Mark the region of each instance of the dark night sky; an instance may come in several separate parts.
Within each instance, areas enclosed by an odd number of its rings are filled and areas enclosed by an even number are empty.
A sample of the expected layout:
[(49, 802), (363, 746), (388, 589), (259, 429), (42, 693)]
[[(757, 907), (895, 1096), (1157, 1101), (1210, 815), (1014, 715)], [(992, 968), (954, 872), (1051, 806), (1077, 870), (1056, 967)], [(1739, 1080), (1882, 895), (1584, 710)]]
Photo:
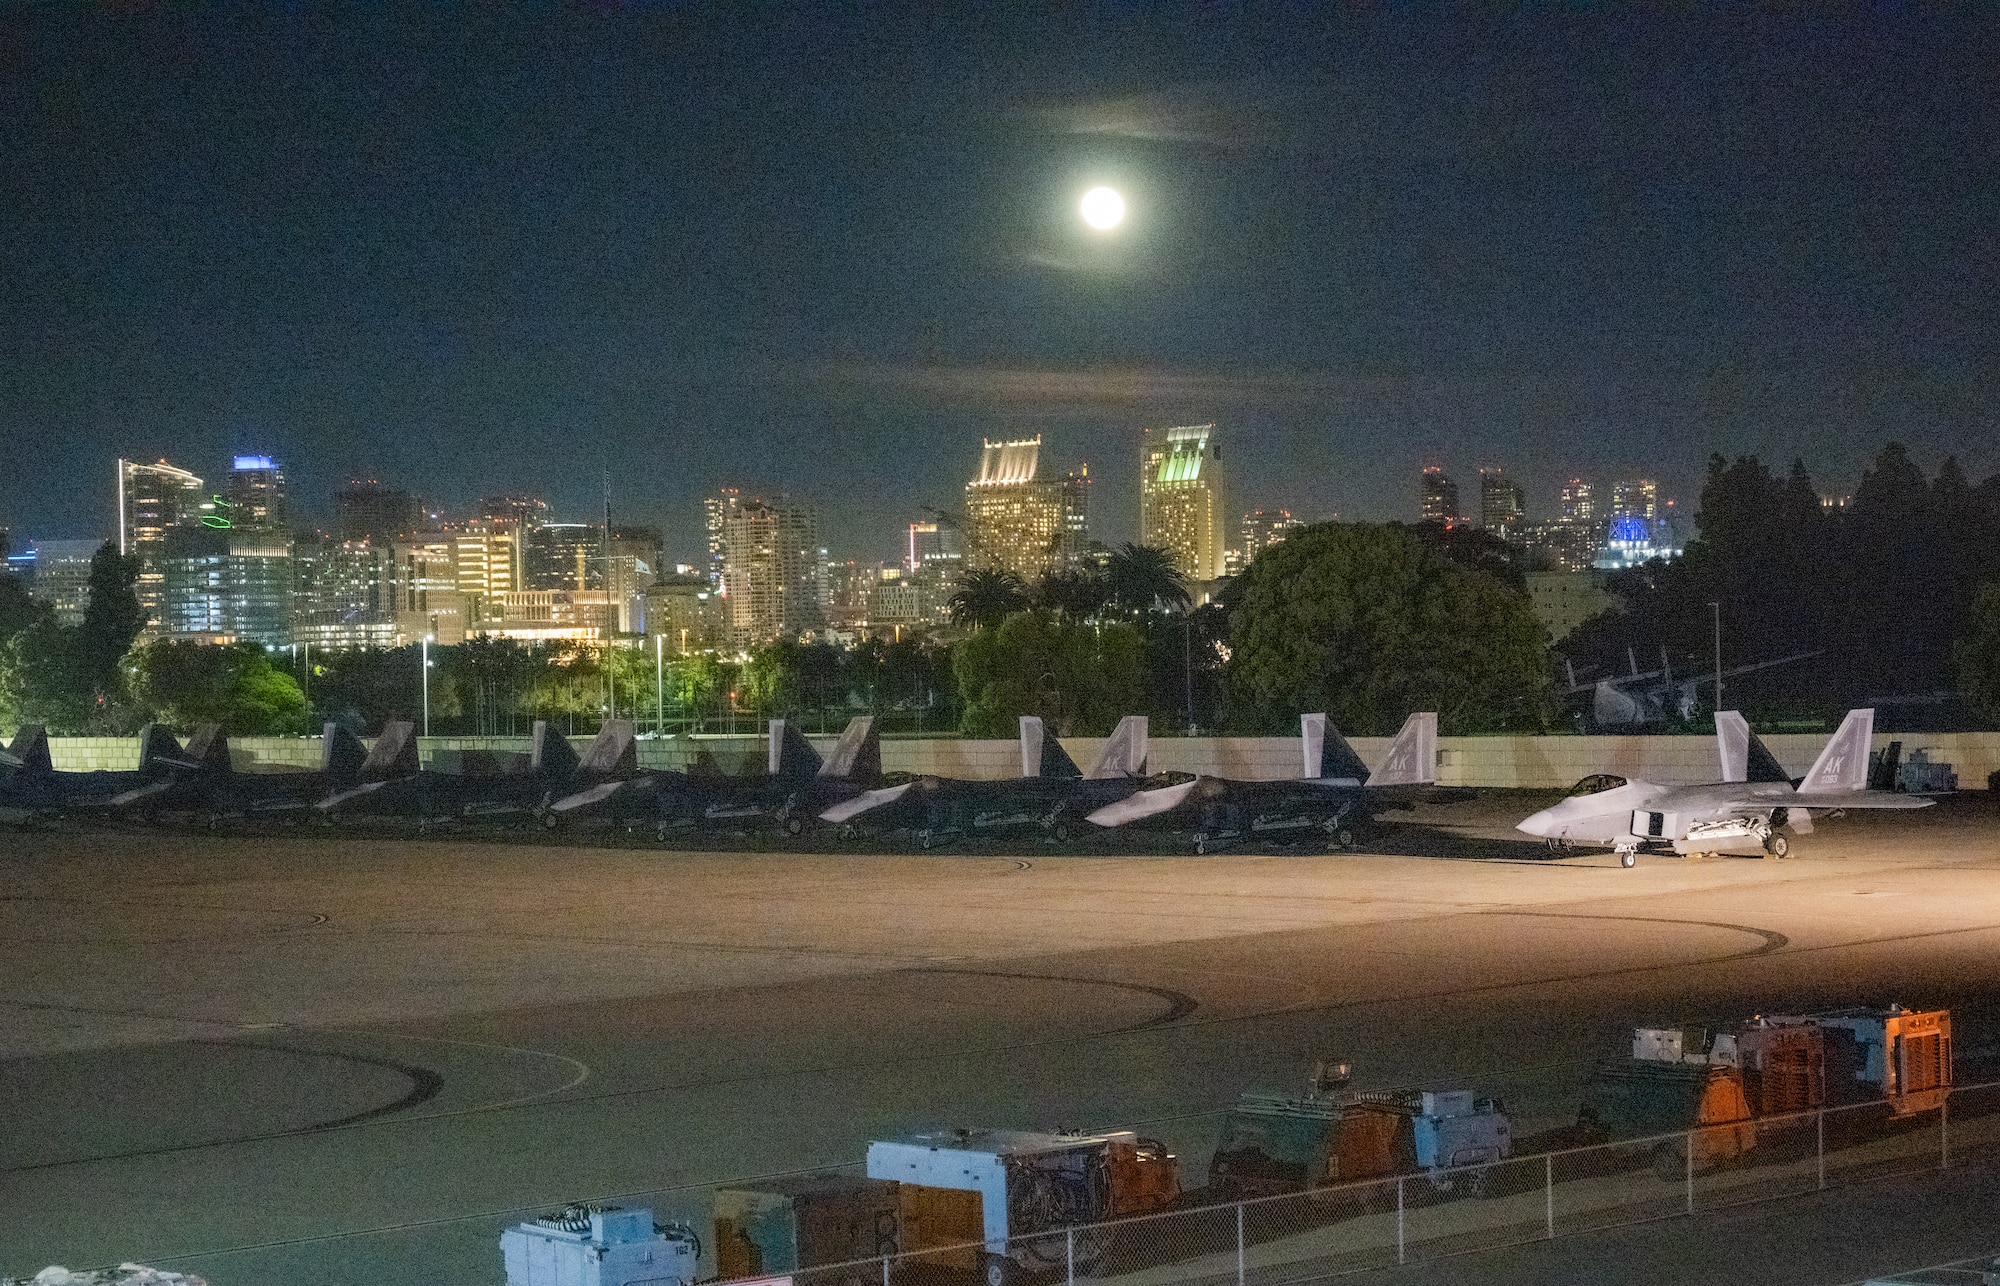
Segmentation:
[[(1408, 517), (1420, 462), (1442, 461), (1467, 485), (1484, 462), (1524, 474), (1533, 517), (1548, 513), (1560, 477), (1647, 471), (1690, 504), (1709, 451), (1805, 457), (1825, 486), (1850, 486), (1866, 457), (1893, 435), (1930, 465), (1955, 452), (1976, 479), (2000, 468), (1997, 231), (2000, 226), (2000, 21), (1980, 6), (1943, 19), (1637, 18), (1606, 10), (1492, 18), (1137, 13), (955, 23), (883, 10), (864, 17), (669, 9), (418, 18), (97, 14), (15, 5), (0, 20), (0, 524), (45, 537), (109, 531), (113, 458), (164, 456), (216, 478), (234, 449), (279, 454), (309, 512), (350, 473), (399, 480), (447, 507), (502, 491), (543, 493), (566, 518), (588, 515), (608, 469), (616, 514), (663, 523), (680, 558), (695, 547), (698, 496), (719, 482), (792, 490), (816, 501), (837, 552), (884, 556), (917, 503), (957, 504), (982, 433), (1045, 432), (1045, 459), (1092, 463), (1101, 536), (1133, 536), (1138, 426), (1214, 419), (1228, 432), (1233, 507), (1281, 504), (1310, 516)], [(1099, 180), (1124, 187), (1135, 218), (1110, 239), (1080, 229), (1075, 197)]]

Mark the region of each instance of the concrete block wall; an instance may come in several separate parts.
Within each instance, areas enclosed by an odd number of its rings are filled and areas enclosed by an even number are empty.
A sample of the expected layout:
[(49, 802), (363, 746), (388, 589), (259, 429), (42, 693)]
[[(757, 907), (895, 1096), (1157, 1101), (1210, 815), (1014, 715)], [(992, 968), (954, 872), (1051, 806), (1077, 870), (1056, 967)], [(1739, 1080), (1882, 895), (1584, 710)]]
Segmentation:
[[(1593, 773), (1608, 772), (1667, 785), (1715, 781), (1720, 768), (1713, 738), (1698, 736), (1497, 736), (1441, 738), (1438, 781), (1446, 785), (1559, 789)], [(1149, 764), (1154, 770), (1195, 772), (1244, 780), (1276, 780), (1301, 775), (1300, 744), (1296, 738), (1153, 738)], [(1019, 743), (1013, 740), (893, 739), (883, 742), (884, 770), (967, 779), (1003, 779), (1019, 775)], [(725, 773), (761, 772), (767, 756), (762, 736), (745, 735), (643, 740), (638, 743), (638, 763), (648, 769), (683, 769), (705, 750)], [(1927, 749), (1932, 759), (1953, 764), (1962, 789), (1985, 789), (1988, 775), (2000, 768), (2000, 733), (1876, 734), (1876, 749), (1901, 740), (1906, 758), (1913, 750)], [(232, 762), (241, 772), (317, 769), (321, 755), (320, 738), (257, 737), (231, 740)], [(138, 766), (135, 738), (51, 738), (51, 757), (60, 771), (129, 770)], [(1765, 742), (1790, 773), (1803, 775), (1828, 740), (1822, 733), (1765, 736)], [(422, 738), (424, 759), (440, 748), (528, 751), (528, 737)], [(1079, 766), (1087, 770), (1102, 750), (1103, 738), (1068, 738), (1062, 743)], [(1351, 745), (1371, 768), (1386, 754), (1390, 738), (1352, 738)], [(837, 737), (808, 738), (823, 755), (831, 751)], [(573, 737), (579, 753), (590, 743), (590, 737)]]

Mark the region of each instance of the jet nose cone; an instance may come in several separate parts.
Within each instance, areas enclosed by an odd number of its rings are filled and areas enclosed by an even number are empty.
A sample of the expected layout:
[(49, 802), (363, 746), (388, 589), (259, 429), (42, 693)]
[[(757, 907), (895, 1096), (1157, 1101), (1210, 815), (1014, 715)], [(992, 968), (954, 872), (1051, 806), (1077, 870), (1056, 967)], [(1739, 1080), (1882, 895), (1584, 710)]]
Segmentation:
[(1555, 821), (1550, 810), (1542, 810), (1517, 823), (1516, 829), (1533, 836), (1547, 838), (1553, 836)]

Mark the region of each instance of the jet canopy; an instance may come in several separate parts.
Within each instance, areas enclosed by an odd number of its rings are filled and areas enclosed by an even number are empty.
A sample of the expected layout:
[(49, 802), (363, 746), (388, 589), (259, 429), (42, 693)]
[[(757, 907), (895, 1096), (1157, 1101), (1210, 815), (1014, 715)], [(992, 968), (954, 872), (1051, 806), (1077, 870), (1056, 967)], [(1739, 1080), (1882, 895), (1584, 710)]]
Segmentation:
[(1577, 798), (1598, 794), (1628, 785), (1627, 779), (1613, 774), (1593, 774), (1582, 779), (1567, 792), (1566, 798)]

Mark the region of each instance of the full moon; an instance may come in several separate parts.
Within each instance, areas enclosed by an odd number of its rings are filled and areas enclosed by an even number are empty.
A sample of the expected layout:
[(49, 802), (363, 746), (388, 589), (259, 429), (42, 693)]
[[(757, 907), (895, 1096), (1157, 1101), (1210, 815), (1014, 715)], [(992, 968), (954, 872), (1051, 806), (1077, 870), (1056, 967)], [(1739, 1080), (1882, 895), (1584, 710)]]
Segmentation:
[(1109, 187), (1097, 187), (1085, 193), (1081, 202), (1081, 215), (1086, 224), (1095, 229), (1102, 231), (1113, 229), (1123, 222), (1126, 211), (1125, 201), (1119, 192)]

